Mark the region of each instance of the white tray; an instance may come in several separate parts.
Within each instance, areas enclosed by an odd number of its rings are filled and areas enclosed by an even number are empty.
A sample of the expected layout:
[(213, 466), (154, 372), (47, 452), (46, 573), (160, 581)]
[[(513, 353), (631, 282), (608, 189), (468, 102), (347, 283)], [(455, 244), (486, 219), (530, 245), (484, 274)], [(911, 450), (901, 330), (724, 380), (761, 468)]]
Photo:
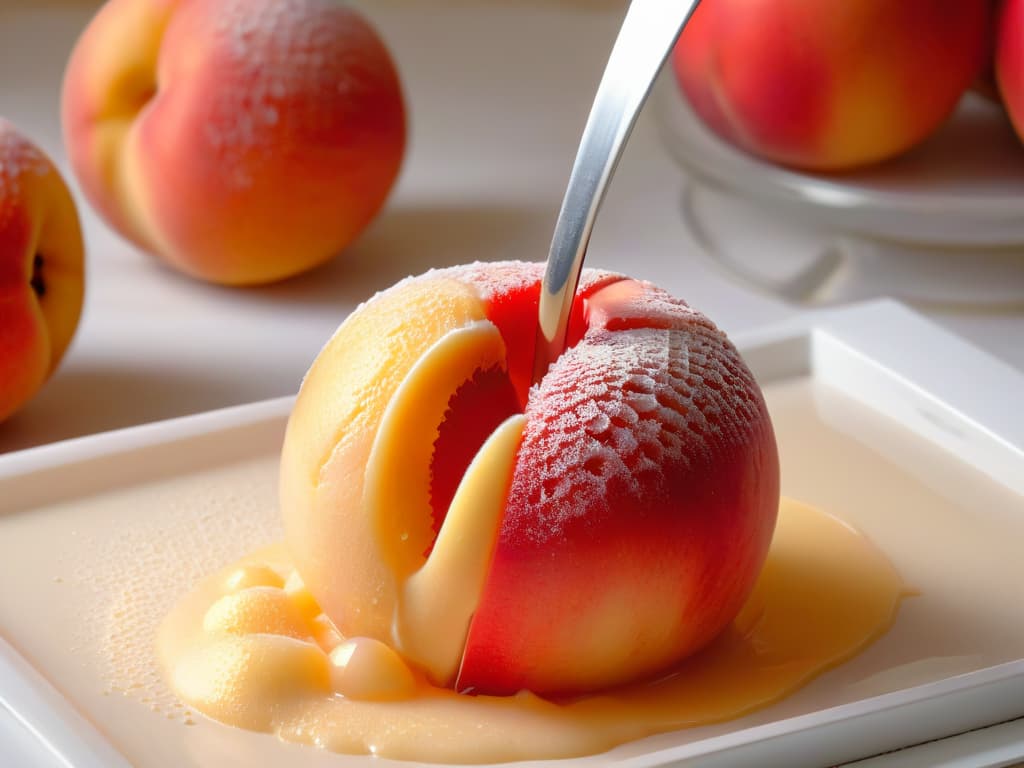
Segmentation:
[[(786, 325), (738, 338), (738, 343), (758, 377), (765, 384), (808, 376), (871, 408), (889, 420), (952, 453), (1021, 497), (1020, 513), (1024, 508), (1024, 410), (1010, 406), (1024, 393), (1024, 375), (938, 329), (896, 303), (880, 302), (810, 315)], [(745, 718), (695, 741), (668, 734), (595, 756), (558, 763), (563, 766), (616, 765), (638, 768), (679, 764), (706, 766), (799, 766), (832, 765), (1024, 717), (1024, 648), (1017, 660), (794, 717), (768, 717), (774, 708), (761, 711), (762, 722), (751, 727)], [(291, 399), (280, 399), (89, 437), (0, 457), (0, 515), (116, 488), (128, 478), (137, 483), (277, 451)], [(47, 678), (48, 670), (34, 668), (0, 637), (0, 765), (25, 765), (30, 743), (39, 748), (32, 764), (96, 768), (114, 768), (130, 764), (102, 734), (107, 724), (75, 706)], [(1024, 756), (1019, 726), (994, 751), (957, 765), (1005, 765)], [(309, 750), (309, 765), (368, 766), (368, 758), (335, 756)], [(224, 753), (205, 759), (192, 753), (180, 765), (220, 765)], [(162, 754), (159, 759), (173, 765), (173, 756)]]

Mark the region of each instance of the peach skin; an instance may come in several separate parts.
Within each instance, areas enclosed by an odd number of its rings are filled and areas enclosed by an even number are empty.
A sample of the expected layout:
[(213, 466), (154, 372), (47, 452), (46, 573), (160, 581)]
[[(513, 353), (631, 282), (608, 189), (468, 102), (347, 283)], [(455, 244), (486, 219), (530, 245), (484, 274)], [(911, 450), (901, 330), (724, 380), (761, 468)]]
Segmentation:
[(991, 8), (987, 0), (704, 0), (695, 12), (671, 58), (681, 88), (699, 116), (716, 133), (749, 152), (779, 163), (810, 170), (835, 171), (876, 163), (906, 151), (926, 138), (945, 120), (984, 66)]
[(1024, 4), (1018, 0), (1006, 0), (1002, 7), (997, 26), (995, 58), (995, 73), (1000, 95), (1018, 136), (1024, 139)]
[(311, 366), (289, 421), (281, 460), (281, 500), (288, 544), (306, 586), (343, 635), (375, 638), (397, 649), (437, 684), (483, 693), (510, 694), (525, 688), (541, 694), (586, 692), (657, 674), (708, 643), (736, 616), (759, 574), (772, 536), (779, 499), (779, 466), (772, 426), (759, 388), (733, 346), (703, 315), (650, 284), (607, 273), (585, 272), (570, 323), (568, 348), (536, 386), (529, 387), (542, 264), (498, 263), (439, 270), (406, 280), (375, 297), (347, 319)]
[(47, 157), (7, 121), (0, 119), (0, 421), (4, 420), (30, 400), (57, 367), (77, 328), (83, 301), (84, 281), (84, 247), (75, 205), (61, 176)]
[(999, 23), (1004, 0), (989, 0), (990, 16), (988, 34), (986, 39), (987, 45), (985, 50), (984, 63), (982, 69), (973, 85), (973, 90), (993, 103), (1002, 104), (996, 73), (996, 60), (997, 40), (1000, 28)]
[(339, 253), (364, 229), (383, 204), (397, 176), (405, 148), (405, 114), (399, 79), (390, 55), (376, 32), (356, 11), (329, 0), (110, 0), (97, 14), (77, 43), (66, 70), (62, 108), (65, 139), (74, 169), (89, 200), (114, 228), (145, 250), (192, 276), (222, 284), (255, 284), (278, 280), (314, 267)]

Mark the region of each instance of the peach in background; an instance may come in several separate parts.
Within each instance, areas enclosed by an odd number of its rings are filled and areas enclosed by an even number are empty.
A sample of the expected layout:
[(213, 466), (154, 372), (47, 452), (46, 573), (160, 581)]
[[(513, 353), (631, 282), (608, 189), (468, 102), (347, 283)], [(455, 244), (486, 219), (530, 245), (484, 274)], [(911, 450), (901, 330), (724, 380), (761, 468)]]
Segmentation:
[(84, 282), (84, 247), (75, 205), (61, 176), (48, 158), (10, 123), (0, 118), (0, 420), (5, 419), (28, 402), (58, 366), (77, 328), (83, 302)]
[(63, 94), (64, 131), (71, 163), (89, 200), (114, 228), (145, 250), (192, 276), (224, 284), (266, 283), (299, 273), (332, 258), (361, 232), (383, 204), (397, 176), (405, 148), (405, 113), (398, 75), (386, 47), (369, 23), (352, 8), (324, 0), (110, 0), (87, 27), (68, 62)]
[(815, 170), (841, 170), (878, 162), (904, 152), (930, 135), (949, 115), (985, 64), (991, 8), (987, 0), (702, 0), (671, 58), (682, 88), (698, 115), (718, 134), (747, 151), (784, 164)]

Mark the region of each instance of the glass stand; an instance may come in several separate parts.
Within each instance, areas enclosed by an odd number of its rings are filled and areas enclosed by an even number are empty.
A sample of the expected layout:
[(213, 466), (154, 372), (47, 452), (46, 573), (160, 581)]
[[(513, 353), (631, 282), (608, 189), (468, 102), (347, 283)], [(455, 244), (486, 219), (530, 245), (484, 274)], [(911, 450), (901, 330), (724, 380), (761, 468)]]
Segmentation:
[(777, 213), (707, 184), (687, 181), (680, 204), (687, 225), (703, 249), (703, 255), (733, 278), (755, 289), (794, 303), (816, 305), (842, 303), (887, 295), (919, 306), (1024, 311), (1024, 247), (959, 246), (907, 243), (830, 230), (813, 220)]

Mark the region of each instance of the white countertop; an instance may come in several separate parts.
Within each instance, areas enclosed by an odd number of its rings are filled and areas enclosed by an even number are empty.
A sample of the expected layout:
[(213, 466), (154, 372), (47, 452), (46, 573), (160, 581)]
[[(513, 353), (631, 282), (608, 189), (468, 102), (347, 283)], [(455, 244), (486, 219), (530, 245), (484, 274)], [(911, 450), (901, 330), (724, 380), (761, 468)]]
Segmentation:
[[(500, 258), (543, 259), (585, 116), (624, 7), (622, 0), (511, 0), (423, 2), (390, 0), (363, 3), (390, 45), (403, 76), (411, 119), (411, 144), (400, 183), (384, 213), (352, 248), (324, 268), (275, 286), (246, 290), (211, 287), (170, 271), (121, 240), (88, 208), (70, 176), (59, 136), (58, 97), (62, 69), (75, 38), (99, 3), (94, 0), (0, 0), (0, 112), (52, 154), (79, 199), (87, 243), (87, 301), (76, 341), (58, 372), (28, 408), (0, 426), (0, 453), (158, 419), (294, 393), (306, 368), (335, 327), (359, 302), (402, 277), (434, 266)], [(735, 284), (703, 260), (679, 213), (683, 176), (662, 145), (652, 115), (643, 114), (600, 216), (587, 262), (651, 279), (703, 310), (730, 333), (750, 329), (803, 311)], [(1024, 285), (1020, 312), (927, 313), (931, 318), (1020, 369), (1024, 369)], [(0, 754), (23, 766), (17, 744), (27, 742), (19, 725), (0, 716)]]

